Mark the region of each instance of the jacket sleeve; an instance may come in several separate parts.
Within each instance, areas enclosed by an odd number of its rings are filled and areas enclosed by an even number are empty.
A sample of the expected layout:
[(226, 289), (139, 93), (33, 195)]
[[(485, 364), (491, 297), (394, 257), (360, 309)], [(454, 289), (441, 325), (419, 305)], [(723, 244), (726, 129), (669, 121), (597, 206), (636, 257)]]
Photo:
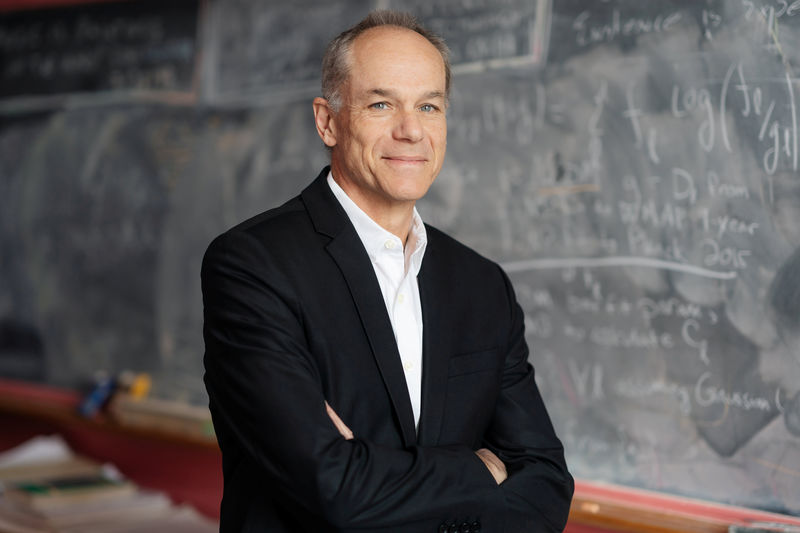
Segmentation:
[(501, 389), (492, 422), (486, 436), (486, 446), (496, 453), (507, 467), (509, 477), (500, 486), (506, 502), (506, 532), (559, 532), (565, 528), (574, 488), (573, 478), (568, 472), (562, 445), (556, 435), (535, 381), (533, 368), (528, 361), (528, 350), (524, 335), (524, 313), (516, 300), (508, 277), (502, 272), (507, 291), (511, 320)]
[(317, 366), (306, 342), (301, 303), (295, 297), (286, 273), (272, 266), (274, 262), (265, 246), (246, 232), (230, 232), (214, 240), (205, 254), (201, 275), (204, 305), (205, 381), (221, 449), (242, 451), (263, 470), (266, 483), (298, 507), (317, 515), (337, 529), (393, 527), (455, 516), (481, 514), (497, 524), (502, 522), (505, 503), (499, 487), (478, 457), (466, 446), (390, 449), (356, 438), (348, 441), (341, 437), (327, 415)]

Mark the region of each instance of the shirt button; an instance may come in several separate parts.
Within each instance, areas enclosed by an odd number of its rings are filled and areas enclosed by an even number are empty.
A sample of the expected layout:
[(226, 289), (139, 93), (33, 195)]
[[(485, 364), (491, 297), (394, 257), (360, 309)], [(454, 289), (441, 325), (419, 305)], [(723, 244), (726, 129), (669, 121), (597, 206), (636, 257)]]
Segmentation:
[(414, 367), (414, 366), (413, 362), (409, 361), (405, 361), (403, 364), (403, 367), (405, 371), (411, 371)]
[(394, 249), (396, 245), (396, 243), (392, 240), (387, 240), (386, 242), (385, 240), (384, 247), (387, 249)]
[(404, 302), (405, 298), (404, 294), (402, 293), (401, 292), (398, 296), (398, 302), (402, 304)]

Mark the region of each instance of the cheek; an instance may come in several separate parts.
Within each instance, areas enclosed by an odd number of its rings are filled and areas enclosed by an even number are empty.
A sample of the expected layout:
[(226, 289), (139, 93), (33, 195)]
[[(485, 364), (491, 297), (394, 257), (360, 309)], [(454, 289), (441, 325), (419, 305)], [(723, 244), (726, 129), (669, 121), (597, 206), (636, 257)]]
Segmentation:
[(353, 146), (353, 151), (358, 152), (365, 158), (372, 158), (380, 144), (380, 137), (375, 135), (368, 131), (361, 131), (358, 135), (354, 137), (352, 142)]
[(444, 152), (445, 149), (447, 144), (447, 134), (445, 129), (437, 139), (437, 143), (436, 145), (437, 149), (443, 152)]
[(347, 153), (352, 165), (363, 168), (364, 166), (369, 165), (371, 158), (371, 152), (370, 147), (367, 146), (357, 138), (352, 138), (348, 144)]
[(433, 150), (435, 154), (437, 167), (441, 168), (445, 156), (446, 150), (446, 137), (444, 137), (435, 140), (433, 144)]
[(446, 145), (447, 139), (447, 128), (446, 123), (442, 124), (438, 124), (432, 127), (429, 134), (433, 145), (435, 149), (439, 151), (443, 151)]

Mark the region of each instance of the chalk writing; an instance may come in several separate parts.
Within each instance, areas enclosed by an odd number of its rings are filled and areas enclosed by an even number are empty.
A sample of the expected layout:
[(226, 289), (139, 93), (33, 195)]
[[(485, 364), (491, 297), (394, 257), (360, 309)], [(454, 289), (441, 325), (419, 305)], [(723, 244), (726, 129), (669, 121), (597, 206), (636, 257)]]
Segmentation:
[[(728, 126), (724, 118), (729, 106), (738, 101), (740, 107), (739, 112), (742, 117), (751, 118), (758, 121), (758, 140), (765, 145), (762, 155), (762, 167), (768, 176), (774, 175), (783, 156), (790, 160), (792, 170), (798, 170), (798, 145), (797, 114), (794, 91), (794, 81), (785, 73), (788, 113), (776, 113), (777, 99), (767, 98), (762, 85), (751, 83), (746, 79), (743, 63), (732, 63), (728, 68), (721, 86), (719, 110), (721, 117), (722, 138), (725, 147), (729, 152), (733, 151), (729, 139)], [(772, 181), (768, 180), (770, 202), (775, 200)], [(790, 125), (783, 124), (781, 117), (789, 116)], [(733, 85), (735, 101), (731, 100), (730, 91), (732, 83)], [(777, 82), (770, 80), (763, 80), (772, 84)]]
[(603, 384), (603, 366), (597, 363), (580, 365), (575, 359), (569, 359), (568, 364), (569, 372), (577, 393), (580, 398), (590, 398), (594, 400), (599, 400), (604, 397)]
[(757, 6), (753, 0), (742, 0), (742, 4), (746, 8), (745, 17), (748, 21), (757, 16), (767, 20), (770, 27), (773, 25), (775, 20), (784, 17), (792, 17), (800, 14), (800, 0), (795, 0), (791, 2), (787, 0), (774, 0)]
[(662, 299), (654, 299), (647, 297), (642, 297), (637, 301), (636, 308), (641, 312), (643, 317), (648, 321), (661, 316), (668, 317), (675, 316), (683, 318), (689, 318), (700, 319), (703, 315), (703, 310), (698, 304), (680, 300), (674, 297)]
[(736, 279), (737, 273), (730, 271), (715, 271), (692, 265), (676, 262), (643, 257), (629, 256), (613, 256), (609, 257), (586, 257), (566, 258), (532, 259), (506, 262), (501, 265), (508, 272), (520, 272), (541, 269), (557, 269), (561, 270), (565, 282), (570, 281), (569, 277), (574, 267), (608, 267), (631, 266), (675, 271), (712, 279), (727, 280)]
[(673, 87), (672, 96), (672, 114), (677, 118), (681, 118), (686, 116), (695, 111), (699, 112), (704, 116), (697, 133), (699, 143), (702, 149), (708, 152), (714, 147), (716, 133), (714, 111), (712, 105), (710, 92), (704, 88), (698, 89), (693, 87), (683, 91), (683, 95), (680, 94), (680, 89), (677, 85)]
[(723, 183), (717, 173), (709, 170), (707, 182), (708, 186), (708, 191), (711, 196), (715, 196), (732, 199), (736, 198), (745, 199), (750, 199), (750, 192), (747, 186), (728, 183)]
[(24, 13), (15, 14), (0, 22), (0, 80), (0, 97), (125, 89), (160, 90), (188, 90), (191, 84), (195, 50), (194, 19), (196, 15), (196, 4), (188, 2), (180, 6), (155, 7), (142, 9), (138, 6), (94, 6), (85, 12), (65, 9), (48, 12), (49, 16), (40, 18)]
[(656, 32), (665, 32), (678, 23), (683, 17), (682, 13), (678, 12), (652, 17), (624, 17), (620, 9), (613, 9), (608, 20), (595, 22), (593, 13), (589, 11), (582, 12), (574, 20), (572, 26), (577, 44), (584, 46), (595, 43), (611, 41), (620, 36), (628, 36), (639, 35)]
[(414, 9), (427, 26), (445, 38), (450, 48), (453, 64), (468, 62), (529, 55), (533, 54), (533, 45), (531, 35), (534, 25), (536, 2), (522, 2), (518, 0), (495, 2), (488, 2), (484, 0), (470, 0), (465, 2), (418, 2)]
[(707, 232), (712, 231), (716, 228), (717, 237), (720, 238), (727, 232), (740, 234), (755, 235), (755, 231), (759, 227), (759, 223), (746, 221), (726, 214), (720, 215), (712, 216), (708, 207), (704, 207), (698, 210), (703, 227)]
[(588, 332), (586, 328), (574, 325), (568, 322), (563, 325), (562, 330), (563, 335), (568, 339), (574, 342), (578, 343), (582, 343), (586, 339)]
[(703, 34), (707, 40), (711, 41), (713, 38), (713, 34), (712, 30), (716, 29), (722, 25), (723, 19), (721, 15), (709, 9), (703, 9), (701, 16), (701, 20), (703, 27)]
[(704, 364), (709, 365), (710, 361), (708, 354), (708, 342), (706, 339), (698, 338), (696, 335), (700, 328), (701, 327), (697, 320), (691, 318), (684, 321), (681, 330), (681, 334), (682, 338), (687, 345), (697, 350), (699, 358)]
[(596, 326), (591, 328), (589, 335), (589, 340), (595, 345), (611, 348), (624, 348), (647, 349), (665, 348), (670, 349), (675, 347), (675, 342), (671, 334), (664, 332), (660, 333), (652, 328), (639, 329), (635, 328), (620, 329), (612, 326)]
[(723, 405), (728, 407), (741, 409), (747, 411), (752, 410), (769, 411), (773, 410), (773, 406), (769, 400), (760, 396), (755, 396), (746, 391), (729, 391), (723, 388), (709, 384), (712, 375), (709, 371), (700, 376), (694, 389), (694, 398), (698, 405), (705, 407), (715, 405)]
[(701, 247), (704, 251), (703, 262), (705, 266), (710, 268), (717, 267), (731, 267), (737, 269), (745, 269), (748, 265), (747, 260), (753, 253), (748, 249), (742, 249), (734, 247), (726, 247), (722, 246), (714, 239), (710, 238), (706, 238), (701, 241)]
[(667, 261), (679, 263), (688, 263), (680, 245), (678, 237), (670, 237), (665, 241), (661, 239), (657, 240), (651, 237), (639, 226), (631, 225), (627, 228), (627, 241), (629, 249), (632, 254), (641, 255), (647, 257), (659, 258)]
[(522, 305), (527, 308), (553, 309), (556, 305), (550, 292), (546, 289), (538, 289), (526, 284), (518, 284), (516, 290), (518, 299)]
[(554, 333), (554, 328), (552, 320), (548, 313), (541, 312), (530, 313), (526, 314), (525, 323), (526, 331), (533, 336), (542, 339), (549, 339)]
[[(704, 372), (696, 381), (693, 386), (665, 380), (643, 380), (632, 378), (621, 379), (615, 383), (612, 388), (614, 394), (630, 399), (644, 399), (656, 396), (664, 396), (675, 400), (682, 414), (688, 416), (693, 412), (693, 406), (706, 407), (717, 405), (748, 411), (754, 410), (768, 412), (778, 410), (778, 406), (772, 402), (769, 398), (746, 391), (730, 390), (709, 384), (713, 376), (711, 372)], [(779, 393), (779, 388), (776, 392), (776, 398)]]
[(613, 389), (614, 393), (625, 398), (632, 399), (638, 399), (647, 398), (655, 396), (665, 396), (676, 400), (682, 414), (687, 415), (692, 413), (691, 391), (689, 387), (672, 382), (662, 381), (640, 381), (632, 379), (623, 379), (614, 384)]

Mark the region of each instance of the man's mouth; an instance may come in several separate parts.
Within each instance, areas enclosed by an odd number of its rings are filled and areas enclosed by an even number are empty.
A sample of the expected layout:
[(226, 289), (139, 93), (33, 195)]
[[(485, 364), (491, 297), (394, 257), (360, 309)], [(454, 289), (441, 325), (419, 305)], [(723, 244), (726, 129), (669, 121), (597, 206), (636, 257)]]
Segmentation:
[(394, 155), (390, 156), (384, 156), (383, 158), (390, 161), (394, 162), (405, 163), (422, 163), (427, 161), (427, 158), (422, 156), (395, 155)]

